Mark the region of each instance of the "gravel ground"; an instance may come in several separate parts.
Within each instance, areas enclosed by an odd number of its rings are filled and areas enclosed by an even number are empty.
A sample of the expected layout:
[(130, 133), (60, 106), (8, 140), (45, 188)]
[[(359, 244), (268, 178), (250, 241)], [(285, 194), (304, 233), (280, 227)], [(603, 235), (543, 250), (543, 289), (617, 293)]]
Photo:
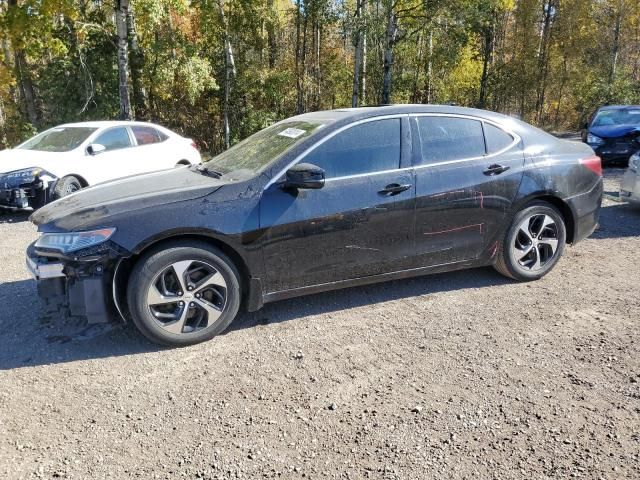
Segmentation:
[(0, 215), (0, 327), (0, 478), (240, 478), (449, 479), (640, 478), (640, 346), (637, 333), (640, 316), (640, 212), (614, 200), (621, 170), (607, 172), (607, 192), (600, 228), (591, 238), (571, 249), (551, 275), (534, 284), (515, 284), (487, 268), (347, 290), (277, 303), (240, 319), (229, 332), (205, 344), (176, 350), (158, 349), (128, 327), (86, 329), (65, 319), (43, 320), (37, 311), (35, 287), (23, 266), (23, 250), (37, 235), (24, 216)]

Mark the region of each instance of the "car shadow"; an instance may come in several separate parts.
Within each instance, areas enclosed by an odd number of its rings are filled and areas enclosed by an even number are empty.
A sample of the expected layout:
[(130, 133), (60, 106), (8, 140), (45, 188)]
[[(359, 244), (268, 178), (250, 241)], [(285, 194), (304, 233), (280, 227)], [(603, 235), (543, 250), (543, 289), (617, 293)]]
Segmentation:
[[(5, 306), (0, 317), (0, 371), (34, 366), (138, 354), (159, 351), (164, 349), (147, 341), (133, 326), (118, 323), (88, 326), (83, 320), (71, 318), (51, 317), (43, 314), (38, 302), (35, 283), (32, 279), (0, 284), (0, 302)], [(476, 269), (353, 288), (309, 296), (270, 304), (258, 312), (242, 314), (226, 333), (266, 324), (295, 320), (305, 316), (346, 309), (437, 292), (471, 288), (480, 288), (510, 283), (491, 269)]]
[(246, 314), (233, 323), (229, 331), (251, 328), (259, 325), (274, 324), (294, 320), (304, 316), (321, 314), (403, 299), (407, 299), (441, 292), (491, 287), (509, 284), (513, 282), (497, 273), (493, 268), (486, 267), (425, 276), (402, 280), (393, 281), (321, 293), (268, 304), (260, 311)]
[(599, 222), (599, 226), (590, 238), (597, 239), (622, 238), (640, 236), (640, 208), (629, 203), (617, 202), (602, 207)]
[(0, 209), (0, 224), (22, 223), (28, 221), (31, 211), (15, 211)]
[(149, 342), (132, 327), (118, 323), (88, 326), (83, 320), (48, 316), (43, 313), (38, 300), (35, 281), (30, 280), (0, 283), (0, 302), (2, 306), (0, 317), (0, 371), (32, 366), (62, 363), (99, 358), (103, 358), (156, 351), (162, 348)]

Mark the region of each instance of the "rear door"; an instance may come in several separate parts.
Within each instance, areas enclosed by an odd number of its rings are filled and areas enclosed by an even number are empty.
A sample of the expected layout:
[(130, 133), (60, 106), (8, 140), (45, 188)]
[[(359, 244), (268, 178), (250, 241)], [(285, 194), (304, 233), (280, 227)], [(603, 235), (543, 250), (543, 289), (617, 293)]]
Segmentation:
[(130, 128), (137, 146), (131, 152), (131, 162), (135, 162), (136, 167), (140, 173), (150, 172), (174, 167), (180, 159), (175, 150), (175, 145), (169, 145), (167, 141), (168, 137), (163, 133), (151, 126), (143, 125), (133, 125)]
[(523, 173), (524, 155), (520, 139), (514, 134), (506, 131), (498, 125), (473, 117), (441, 115), (422, 115), (411, 118), (417, 145), (414, 160), (416, 174), (416, 253), (418, 266), (432, 266), (477, 259), (491, 247), (502, 227), (519, 188)]
[(261, 227), (265, 229), (264, 258), (267, 275), (266, 286), (269, 292), (281, 291), (388, 272), (403, 269), (413, 255), (414, 241), (415, 180), (410, 163), (410, 129), (408, 116), (372, 120), (353, 125), (320, 142), (300, 159), (298, 163), (310, 163), (325, 169), (327, 182), (321, 190), (284, 191), (281, 183), (276, 183), (265, 189), (260, 207)]

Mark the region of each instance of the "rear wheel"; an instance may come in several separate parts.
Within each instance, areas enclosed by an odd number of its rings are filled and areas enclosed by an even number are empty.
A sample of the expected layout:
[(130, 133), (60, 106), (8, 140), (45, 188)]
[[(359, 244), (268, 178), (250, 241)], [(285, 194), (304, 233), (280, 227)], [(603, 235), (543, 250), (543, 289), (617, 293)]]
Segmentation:
[(219, 250), (200, 242), (175, 242), (142, 257), (133, 270), (128, 283), (127, 298), (130, 311), (135, 325), (150, 341), (169, 346), (184, 346), (206, 341), (223, 332), (235, 318), (239, 310), (241, 294), (240, 277), (234, 263)]
[(56, 183), (54, 191), (54, 199), (59, 199), (69, 195), (78, 191), (82, 189), (82, 185), (79, 179), (73, 176), (68, 176), (62, 178)]
[(500, 246), (495, 267), (501, 274), (519, 281), (528, 281), (540, 279), (553, 269), (563, 254), (566, 242), (566, 228), (564, 220), (560, 212), (553, 206), (545, 202), (537, 202), (526, 207), (516, 215)]

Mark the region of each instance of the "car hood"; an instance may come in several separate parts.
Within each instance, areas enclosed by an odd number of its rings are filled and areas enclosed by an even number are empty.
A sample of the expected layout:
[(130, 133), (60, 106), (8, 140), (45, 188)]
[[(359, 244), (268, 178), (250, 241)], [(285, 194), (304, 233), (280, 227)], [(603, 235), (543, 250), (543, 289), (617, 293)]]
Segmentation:
[(15, 149), (0, 150), (0, 176), (4, 173), (11, 172), (23, 169), (35, 167), (40, 167), (47, 171), (54, 169), (57, 162), (66, 156), (72, 155), (72, 152), (65, 152), (61, 153), (55, 152), (47, 152), (31, 150)]
[(640, 125), (613, 125), (609, 126), (590, 127), (589, 132), (599, 137), (604, 138), (616, 138), (623, 137), (635, 132), (640, 133)]
[(179, 167), (174, 169), (129, 177), (96, 185), (63, 198), (45, 206), (34, 213), (30, 220), (44, 231), (76, 231), (95, 226), (107, 226), (110, 217), (127, 212), (175, 202), (191, 200), (205, 196), (215, 191), (228, 182), (199, 173), (191, 167)]

